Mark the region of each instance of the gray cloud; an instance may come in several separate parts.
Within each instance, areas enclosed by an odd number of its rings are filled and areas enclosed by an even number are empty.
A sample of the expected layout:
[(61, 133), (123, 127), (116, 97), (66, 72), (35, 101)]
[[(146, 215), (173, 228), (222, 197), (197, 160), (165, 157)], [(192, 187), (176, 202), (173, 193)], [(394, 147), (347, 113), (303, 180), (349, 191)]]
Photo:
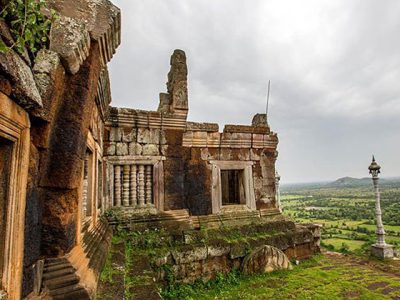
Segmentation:
[(317, 0), (296, 1), (268, 0), (241, 1), (237, 0), (167, 0), (119, 0), (113, 2), (122, 9), (122, 43), (110, 65), (113, 99), (113, 105), (154, 110), (158, 104), (158, 93), (165, 90), (166, 75), (169, 68), (169, 56), (176, 47), (187, 52), (189, 71), (189, 120), (216, 122), (222, 127), (225, 123), (249, 124), (254, 113), (265, 111), (266, 82), (271, 78), (272, 84), (269, 124), (280, 136), (278, 167), (284, 182), (307, 181), (333, 179), (342, 176), (366, 176), (371, 153), (375, 153), (382, 166), (384, 176), (400, 176), (400, 83), (400, 17), (400, 2), (396, 0), (375, 1), (371, 0), (343, 0), (339, 1)]

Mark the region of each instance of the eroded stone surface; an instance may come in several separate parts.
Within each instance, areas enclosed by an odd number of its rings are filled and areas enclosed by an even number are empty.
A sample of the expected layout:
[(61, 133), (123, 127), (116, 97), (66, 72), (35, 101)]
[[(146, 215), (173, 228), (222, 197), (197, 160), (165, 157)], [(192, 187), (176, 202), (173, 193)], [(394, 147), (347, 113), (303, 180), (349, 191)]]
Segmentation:
[(33, 74), (30, 68), (22, 58), (12, 49), (11, 49), (5, 53), (0, 53), (0, 70), (4, 75), (5, 73), (10, 80), (12, 85), (12, 98), (20, 105), (24, 108), (29, 110), (42, 107), (42, 100), (39, 92), (36, 86)]
[(279, 249), (268, 245), (264, 245), (256, 249), (245, 258), (242, 265), (242, 270), (245, 274), (249, 274), (269, 272), (282, 269), (292, 269), (291, 263), (285, 254)]
[(76, 74), (83, 62), (89, 56), (90, 42), (90, 35), (85, 22), (61, 15), (52, 25), (50, 33), (50, 50), (57, 52), (60, 56), (64, 66), (72, 74)]

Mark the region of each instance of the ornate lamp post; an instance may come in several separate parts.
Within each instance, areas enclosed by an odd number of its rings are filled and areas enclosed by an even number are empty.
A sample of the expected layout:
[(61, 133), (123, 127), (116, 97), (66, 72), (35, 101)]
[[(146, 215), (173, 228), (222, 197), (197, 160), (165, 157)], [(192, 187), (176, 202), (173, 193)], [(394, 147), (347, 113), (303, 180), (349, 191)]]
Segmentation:
[(275, 176), (275, 180), (276, 196), (276, 200), (279, 211), (282, 212), (282, 210), (280, 198), (280, 190), (279, 185), (281, 177), (280, 176), (276, 170)]
[(381, 168), (376, 162), (373, 155), (372, 161), (369, 167), (369, 172), (372, 176), (372, 179), (375, 192), (376, 201), (375, 205), (376, 221), (377, 228), (376, 232), (377, 236), (377, 242), (371, 246), (371, 254), (380, 258), (393, 258), (393, 246), (385, 243), (385, 234), (384, 227), (382, 221), (382, 215), (380, 203), (380, 193), (378, 184), (379, 180), (380, 168)]

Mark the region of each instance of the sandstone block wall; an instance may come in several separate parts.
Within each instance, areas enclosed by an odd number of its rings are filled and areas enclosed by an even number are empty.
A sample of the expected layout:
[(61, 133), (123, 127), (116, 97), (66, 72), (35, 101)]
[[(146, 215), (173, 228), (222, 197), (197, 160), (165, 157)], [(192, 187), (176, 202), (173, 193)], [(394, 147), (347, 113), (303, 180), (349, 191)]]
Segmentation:
[[(69, 1), (49, 1), (48, 5), (56, 10), (60, 16), (53, 25), (50, 34), (49, 50), (41, 49), (34, 60), (11, 49), (6, 53), (0, 53), (0, 94), (8, 97), (22, 109), (29, 117), (31, 126), (28, 138), (29, 162), (20, 169), (28, 175), (27, 184), (19, 187), (26, 195), (20, 204), (27, 208), (17, 216), (25, 219), (25, 225), (15, 232), (14, 239), (21, 239), (24, 243), (20, 250), (24, 250), (24, 258), (14, 266), (23, 266), (23, 283), (19, 278), (15, 278), (15, 293), (8, 299), (20, 299), (19, 291), (23, 297), (32, 292), (35, 273), (34, 265), (38, 259), (51, 256), (63, 256), (79, 243), (81, 218), (82, 174), (88, 135), (92, 135), (101, 153), (104, 121), (108, 112), (108, 107), (111, 100), (106, 65), (120, 43), (120, 11), (107, 0), (93, 1), (89, 0)], [(0, 24), (0, 38), (9, 44), (13, 43), (7, 24), (3, 20)], [(0, 115), (4, 108), (0, 105)], [(12, 255), (18, 256), (19, 251)]]
[[(171, 58), (171, 68), (168, 74), (167, 93), (161, 93), (158, 111), (146, 111), (122, 108), (111, 108), (105, 131), (105, 153), (108, 161), (129, 162), (143, 160), (162, 160), (161, 191), (163, 202), (163, 210), (188, 209), (191, 215), (205, 215), (219, 212), (221, 208), (221, 168), (219, 161), (223, 164), (222, 168), (243, 171), (243, 175), (246, 203), (247, 209), (276, 209), (275, 167), (278, 139), (276, 134), (270, 131), (265, 115), (257, 114), (250, 125), (226, 125), (221, 133), (217, 124), (187, 122), (188, 102), (186, 56), (182, 50), (175, 50)], [(120, 176), (118, 168), (117, 174), (116, 191), (111, 189), (108, 197), (111, 201), (110, 206), (121, 205), (113, 199), (113, 194), (117, 193), (120, 199)], [(158, 184), (159, 178), (154, 178), (154, 185)]]

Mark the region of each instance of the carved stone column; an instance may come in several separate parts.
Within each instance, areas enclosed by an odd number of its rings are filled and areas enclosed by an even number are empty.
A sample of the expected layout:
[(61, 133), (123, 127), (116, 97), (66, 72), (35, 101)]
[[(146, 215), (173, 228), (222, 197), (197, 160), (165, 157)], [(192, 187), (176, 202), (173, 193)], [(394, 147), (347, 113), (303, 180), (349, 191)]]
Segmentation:
[(152, 167), (154, 166), (150, 165), (147, 165), (146, 168), (146, 205), (152, 204)]
[(137, 170), (137, 166), (135, 165), (131, 165), (130, 170), (130, 195), (129, 193), (130, 199), (130, 204), (131, 206), (135, 206), (138, 205), (137, 198), (137, 174), (136, 176)]
[(369, 167), (369, 172), (372, 176), (373, 184), (375, 192), (375, 199), (376, 197), (375, 205), (376, 223), (377, 227), (376, 231), (377, 237), (377, 242), (371, 246), (371, 251), (373, 255), (383, 259), (388, 258), (393, 258), (394, 255), (393, 246), (385, 243), (385, 235), (384, 226), (382, 220), (382, 214), (380, 202), (380, 193), (378, 184), (379, 180), (380, 168), (381, 168), (376, 162), (374, 156), (373, 156), (371, 165)]
[(129, 189), (130, 171), (130, 166), (128, 165), (124, 165), (123, 168), (123, 191), (122, 198), (123, 206), (129, 206)]
[(145, 182), (144, 165), (139, 165), (139, 206), (142, 207), (145, 205)]
[(121, 206), (121, 166), (119, 165), (115, 165), (114, 168), (114, 206)]

